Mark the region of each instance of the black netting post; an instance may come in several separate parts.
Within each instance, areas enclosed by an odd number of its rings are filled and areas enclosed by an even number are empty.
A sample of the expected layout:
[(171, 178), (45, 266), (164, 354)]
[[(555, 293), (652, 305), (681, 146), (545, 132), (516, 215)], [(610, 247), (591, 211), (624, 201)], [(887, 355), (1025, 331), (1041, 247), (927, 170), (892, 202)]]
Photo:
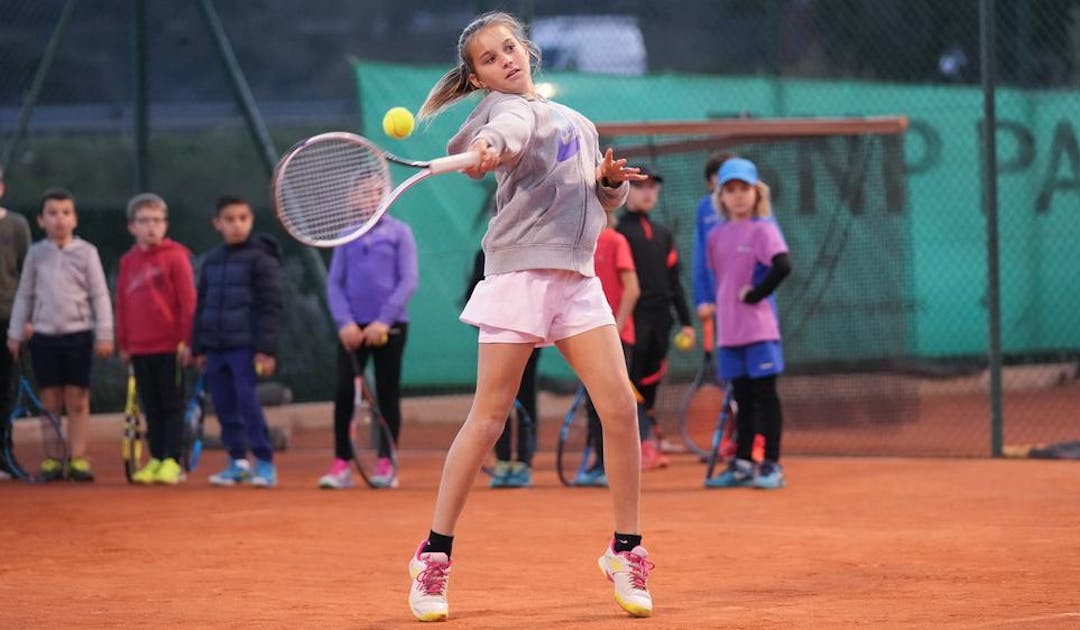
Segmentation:
[(132, 0), (132, 57), (133, 101), (133, 128), (135, 147), (134, 172), (134, 193), (146, 192), (149, 188), (148, 161), (148, 82), (147, 59), (146, 10), (146, 0)]
[(982, 181), (982, 202), (987, 228), (987, 295), (989, 330), (988, 354), (990, 381), (991, 443), (991, 456), (1001, 457), (1003, 449), (1002, 384), (1002, 365), (999, 250), (997, 187), (995, 73), (995, 0), (980, 0), (980, 51), (984, 114)]

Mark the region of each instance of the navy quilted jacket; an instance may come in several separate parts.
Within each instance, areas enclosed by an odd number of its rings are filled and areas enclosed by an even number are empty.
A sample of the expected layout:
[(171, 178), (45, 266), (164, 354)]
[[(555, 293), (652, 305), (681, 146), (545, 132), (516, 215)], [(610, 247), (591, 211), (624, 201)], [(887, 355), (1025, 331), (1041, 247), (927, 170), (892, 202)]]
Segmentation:
[(281, 247), (271, 235), (254, 233), (242, 244), (218, 246), (207, 254), (201, 266), (197, 288), (197, 302), (192, 339), (192, 350), (197, 356), (206, 352), (250, 347), (256, 352), (274, 355), (283, 304), (280, 276)]

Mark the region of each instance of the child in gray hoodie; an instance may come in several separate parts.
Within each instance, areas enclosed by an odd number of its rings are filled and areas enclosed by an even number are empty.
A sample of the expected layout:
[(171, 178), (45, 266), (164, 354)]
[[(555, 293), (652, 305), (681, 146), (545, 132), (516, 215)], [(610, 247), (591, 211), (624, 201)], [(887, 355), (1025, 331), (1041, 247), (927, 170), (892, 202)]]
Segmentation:
[(526, 364), (535, 347), (555, 344), (587, 388), (603, 422), (607, 471), (614, 504), (614, 535), (598, 565), (614, 585), (616, 602), (634, 616), (650, 616), (653, 606), (646, 582), (651, 565), (642, 546), (639, 525), (640, 444), (636, 426), (636, 408), (613, 315), (594, 271), (594, 251), (607, 214), (625, 202), (629, 181), (643, 179), (637, 170), (614, 158), (611, 150), (601, 154), (595, 126), (578, 112), (542, 98), (533, 85), (531, 62), (539, 60), (539, 50), (525, 38), (521, 23), (506, 13), (489, 13), (473, 21), (463, 32), (458, 43), (459, 64), (433, 88), (419, 114), (427, 118), (473, 91), (484, 90), (486, 94), (449, 144), (449, 153), (476, 152), (479, 162), (464, 172), (477, 180), (492, 170), (497, 179), (496, 210), (482, 243), (485, 255), (485, 279), (477, 285), (460, 319), (479, 328), (477, 384), (472, 408), (447, 455), (431, 530), (410, 561), (412, 584), (409, 599), (411, 612), (423, 622), (448, 618), (447, 589), (454, 528), (484, 458), (501, 433)]
[(47, 457), (41, 466), (42, 477), (50, 481), (66, 477), (80, 481), (92, 481), (94, 477), (86, 454), (89, 417), (89, 388), (92, 353), (105, 358), (113, 353), (113, 317), (108, 287), (96, 247), (73, 234), (78, 222), (74, 199), (70, 192), (57, 188), (44, 192), (37, 221), (47, 237), (32, 245), (25, 259), (7, 333), (9, 351), (17, 358), (21, 345), (27, 341), (42, 406), (58, 415), (66, 408), (68, 419), (69, 462)]

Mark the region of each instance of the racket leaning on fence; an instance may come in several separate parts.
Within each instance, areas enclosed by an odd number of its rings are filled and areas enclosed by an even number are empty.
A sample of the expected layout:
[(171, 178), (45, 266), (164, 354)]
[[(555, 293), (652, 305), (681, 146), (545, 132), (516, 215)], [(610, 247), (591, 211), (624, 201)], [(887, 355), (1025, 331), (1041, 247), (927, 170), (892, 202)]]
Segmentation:
[[(376, 399), (367, 384), (355, 354), (350, 351), (349, 355), (354, 374), (354, 409), (349, 431), (353, 454), (354, 465), (362, 479), (372, 488), (387, 488), (396, 485), (398, 464), (396, 448), (390, 428), (379, 410)], [(381, 475), (377, 475), (380, 458), (389, 463), (390, 470)]]
[(708, 461), (711, 451), (710, 447), (717, 420), (728, 401), (717, 374), (714, 352), (715, 347), (714, 323), (711, 318), (703, 323), (702, 343), (704, 351), (703, 362), (682, 400), (678, 410), (680, 431), (683, 440), (687, 447), (703, 461)]
[[(272, 180), (272, 194), (277, 217), (287, 232), (298, 241), (316, 247), (332, 247), (352, 241), (369, 231), (402, 193), (421, 181), (434, 175), (458, 171), (479, 163), (478, 153), (470, 152), (424, 161), (407, 160), (385, 152), (365, 137), (345, 132), (330, 132), (311, 137), (293, 146), (280, 160), (275, 168)], [(414, 169), (415, 173), (392, 189), (389, 162)]]
[[(15, 478), (31, 482), (62, 478), (68, 458), (68, 450), (60, 417), (44, 408), (27, 377), (26, 358), (18, 361), (18, 389), (11, 413), (4, 420), (2, 440), (2, 456), (6, 467)], [(43, 465), (46, 460), (55, 460), (52, 471), (47, 471)]]
[(181, 452), (181, 464), (186, 472), (190, 473), (195, 470), (200, 460), (203, 448), (204, 428), (205, 418), (209, 404), (209, 397), (206, 386), (205, 373), (199, 372), (194, 384), (193, 389), (185, 408), (184, 415), (183, 440)]
[(124, 412), (124, 424), (122, 436), (121, 452), (125, 477), (129, 483), (135, 483), (133, 476), (139, 470), (148, 462), (148, 448), (144, 442), (145, 424), (138, 402), (136, 380), (133, 369), (129, 365), (126, 383), (126, 394)]

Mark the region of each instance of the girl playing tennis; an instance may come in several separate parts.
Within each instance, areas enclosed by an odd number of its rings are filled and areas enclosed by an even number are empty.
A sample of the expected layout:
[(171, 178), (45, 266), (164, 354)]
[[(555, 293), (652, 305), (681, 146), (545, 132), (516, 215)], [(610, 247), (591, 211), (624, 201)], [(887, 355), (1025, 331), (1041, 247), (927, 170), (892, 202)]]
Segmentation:
[(637, 170), (614, 158), (611, 149), (601, 155), (595, 126), (578, 112), (545, 99), (535, 92), (531, 64), (539, 61), (539, 50), (525, 38), (522, 24), (506, 13), (489, 13), (467, 25), (458, 42), (459, 63), (434, 86), (419, 113), (428, 118), (477, 89), (487, 93), (448, 145), (450, 154), (472, 150), (480, 156), (479, 164), (464, 171), (476, 179), (493, 170), (497, 180), (497, 208), (482, 242), (486, 258), (484, 280), (477, 285), (460, 318), (479, 328), (477, 383), (473, 406), (447, 454), (430, 533), (410, 560), (411, 587), (409, 602), (413, 614), (422, 621), (444, 620), (448, 617), (447, 587), (454, 530), (482, 461), (501, 433), (528, 358), (536, 346), (555, 345), (585, 384), (603, 422), (607, 474), (613, 503), (615, 535), (598, 561), (603, 572), (614, 584), (615, 600), (633, 616), (650, 616), (653, 606), (646, 582), (651, 565), (642, 546), (638, 520), (640, 451), (635, 405), (613, 316), (594, 271), (593, 261), (598, 235), (606, 224), (606, 214), (623, 204), (630, 180), (643, 180)]

